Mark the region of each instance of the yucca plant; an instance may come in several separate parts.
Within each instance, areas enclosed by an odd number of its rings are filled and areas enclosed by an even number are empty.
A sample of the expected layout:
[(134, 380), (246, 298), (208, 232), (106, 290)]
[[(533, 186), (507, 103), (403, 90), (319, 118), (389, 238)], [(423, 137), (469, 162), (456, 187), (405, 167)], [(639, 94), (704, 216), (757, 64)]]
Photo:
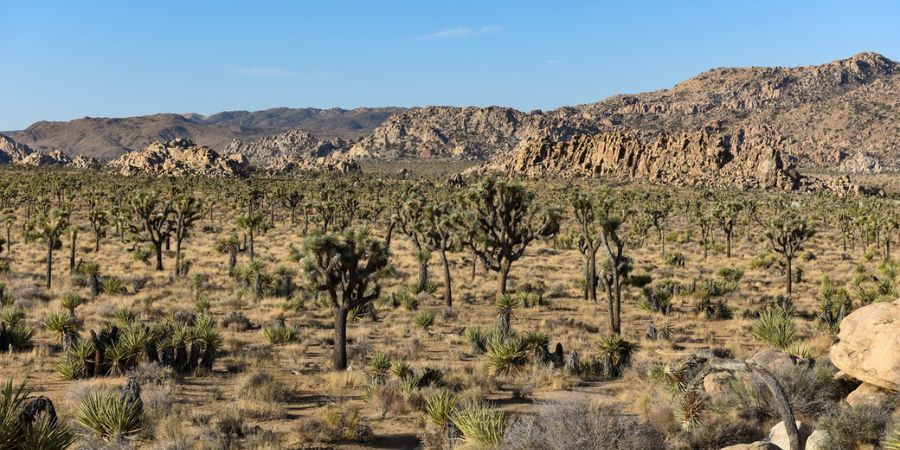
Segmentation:
[(391, 367), (391, 359), (384, 351), (375, 351), (368, 359), (367, 364), (367, 368), (375, 380), (382, 383), (387, 380), (387, 375)]
[(14, 450), (27, 450), (31, 449), (52, 450), (59, 450), (69, 448), (74, 441), (74, 436), (66, 426), (55, 418), (42, 413), (29, 422), (23, 421), (22, 409), (31, 398), (32, 390), (23, 383), (15, 388), (9, 379), (0, 393), (0, 448)]
[(413, 322), (418, 326), (426, 330), (430, 328), (433, 324), (436, 316), (434, 311), (428, 310), (422, 310), (416, 312), (413, 317)]
[(284, 345), (298, 341), (300, 337), (300, 333), (297, 328), (284, 326), (278, 326), (274, 327), (263, 327), (263, 334), (272, 345)]
[(483, 329), (479, 327), (467, 327), (464, 332), (464, 337), (470, 344), (474, 353), (478, 354), (485, 353), (489, 334)]
[(15, 327), (25, 318), (25, 314), (23, 310), (19, 307), (7, 306), (0, 310), (0, 322), (7, 328), (11, 328)]
[(110, 276), (103, 277), (101, 289), (103, 293), (110, 295), (117, 295), (125, 292), (125, 287), (121, 279), (117, 277)]
[(455, 393), (447, 389), (439, 389), (434, 392), (427, 398), (425, 406), (425, 413), (429, 422), (442, 428), (450, 424), (452, 416), (458, 404), (458, 399)]
[(792, 318), (788, 313), (779, 308), (762, 311), (754, 322), (752, 330), (752, 334), (757, 338), (779, 349), (787, 349), (798, 338)]
[(9, 328), (0, 328), (0, 348), (4, 349), (11, 348), (17, 351), (25, 350), (31, 347), (32, 343), (31, 340), (34, 334), (34, 330), (30, 327), (20, 324), (19, 324)]
[(55, 311), (48, 315), (42, 323), (44, 329), (52, 333), (58, 342), (67, 346), (77, 340), (78, 336), (77, 332), (80, 328), (80, 323), (74, 317), (63, 311)]
[(626, 367), (630, 362), (632, 356), (637, 349), (637, 344), (627, 341), (618, 334), (612, 334), (605, 336), (601, 336), (599, 340), (599, 344), (598, 348), (599, 352), (598, 358), (603, 362), (607, 376), (614, 377), (619, 375), (622, 368)]
[(76, 316), (75, 312), (76, 308), (80, 306), (84, 303), (84, 299), (80, 296), (74, 293), (69, 292), (63, 295), (61, 302), (61, 306), (66, 310), (67, 310), (72, 317)]
[(89, 393), (79, 404), (75, 412), (75, 417), (78, 423), (99, 438), (109, 441), (123, 439), (137, 434), (141, 430), (142, 414), (142, 403), (113, 391), (105, 390), (99, 390)]
[(511, 330), (511, 323), (513, 318), (515, 318), (515, 311), (519, 306), (519, 300), (517, 296), (506, 294), (499, 294), (495, 305), (497, 309), (497, 328), (501, 333), (508, 334)]
[(685, 431), (691, 431), (701, 424), (700, 417), (703, 411), (703, 399), (698, 390), (693, 389), (684, 392), (677, 402), (673, 412), (677, 421)]
[(468, 402), (455, 410), (451, 417), (452, 422), (461, 432), (466, 443), (474, 446), (489, 447), (497, 447), (502, 443), (506, 422), (505, 414), (501, 411), (490, 408), (487, 404), (480, 402)]
[(505, 335), (498, 332), (491, 336), (487, 343), (486, 348), (485, 357), (488, 365), (494, 374), (507, 376), (517, 373), (527, 364), (528, 360), (526, 350), (524, 344), (521, 339), (513, 335)]
[(397, 379), (404, 380), (412, 378), (413, 374), (412, 369), (406, 361), (400, 359), (391, 361), (391, 372)]

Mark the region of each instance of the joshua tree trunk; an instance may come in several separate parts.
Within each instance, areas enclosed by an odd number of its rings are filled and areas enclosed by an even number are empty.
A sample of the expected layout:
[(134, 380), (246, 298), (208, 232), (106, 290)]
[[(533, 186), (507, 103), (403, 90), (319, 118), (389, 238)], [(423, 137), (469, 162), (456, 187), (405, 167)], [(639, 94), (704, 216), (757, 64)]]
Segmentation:
[(343, 308), (338, 308), (335, 313), (334, 334), (335, 344), (333, 358), (334, 370), (345, 370), (347, 366), (346, 337), (346, 330), (348, 310)]
[(69, 267), (70, 273), (74, 274), (75, 270), (76, 261), (76, 250), (77, 234), (77, 230), (73, 229), (71, 235), (70, 253), (69, 260)]
[(452, 300), (451, 277), (450, 271), (449, 264), (446, 253), (446, 249), (442, 246), (440, 250), (440, 255), (443, 269), (444, 283), (444, 297), (445, 303), (447, 307), (452, 307)]
[(52, 264), (53, 248), (53, 244), (52, 240), (48, 243), (47, 254), (47, 273), (46, 288), (50, 291), (52, 284)]
[(416, 292), (422, 292), (427, 289), (428, 279), (428, 260), (422, 252), (420, 251), (418, 256), (419, 260), (418, 277)]
[(511, 261), (505, 258), (500, 261), (500, 267), (498, 279), (498, 288), (497, 295), (504, 295), (507, 291), (507, 280), (511, 265)]
[(596, 269), (596, 251), (589, 250), (590, 254), (588, 256), (586, 276), (586, 289), (587, 299), (595, 303), (597, 299), (596, 292), (597, 288), (596, 284), (597, 280)]
[(163, 242), (159, 241), (153, 243), (156, 256), (156, 271), (163, 271), (162, 248)]
[(254, 232), (253, 227), (250, 227), (248, 235), (249, 235), (249, 250), (250, 260), (253, 261), (255, 260), (254, 237)]
[(390, 248), (393, 232), (396, 226), (396, 221), (392, 220), (389, 223), (385, 237), (385, 246), (387, 249), (391, 249)]
[(730, 258), (731, 256), (732, 234), (732, 230), (728, 230), (726, 233), (726, 241), (727, 245), (726, 250), (726, 254), (727, 258)]
[(787, 272), (786, 281), (786, 292), (789, 297), (792, 293), (792, 257), (786, 257), (786, 274)]
[(229, 249), (229, 275), (233, 275), (236, 266), (237, 256), (237, 248), (233, 247)]
[(99, 253), (100, 247), (101, 233), (99, 232), (95, 232), (95, 253)]

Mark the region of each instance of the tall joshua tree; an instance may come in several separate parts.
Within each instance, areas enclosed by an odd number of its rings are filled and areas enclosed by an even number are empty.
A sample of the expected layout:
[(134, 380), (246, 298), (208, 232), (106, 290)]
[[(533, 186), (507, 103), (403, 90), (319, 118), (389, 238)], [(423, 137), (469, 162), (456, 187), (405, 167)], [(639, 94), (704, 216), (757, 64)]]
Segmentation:
[(424, 242), (429, 250), (438, 252), (442, 264), (444, 283), (444, 300), (447, 307), (452, 306), (452, 283), (447, 253), (458, 246), (458, 234), (459, 218), (454, 203), (448, 199), (439, 200), (434, 204), (430, 204), (425, 208), (424, 221), (426, 225), (426, 230), (424, 234)]
[(606, 292), (610, 317), (610, 326), (612, 333), (621, 334), (621, 306), (622, 292), (625, 287), (632, 268), (632, 259), (624, 254), (626, 241), (621, 235), (620, 229), (624, 219), (612, 215), (614, 200), (610, 193), (603, 193), (597, 211), (601, 231), (600, 237), (606, 257), (602, 267), (601, 279)]
[(579, 247), (585, 263), (584, 273), (585, 279), (584, 300), (597, 301), (597, 253), (603, 244), (601, 236), (602, 230), (598, 222), (597, 206), (592, 197), (577, 189), (570, 194), (570, 203), (572, 207), (578, 229), (579, 239)]
[(497, 295), (506, 294), (508, 276), (512, 263), (522, 257), (528, 245), (536, 239), (553, 237), (559, 230), (559, 215), (556, 211), (540, 208), (535, 199), (535, 194), (520, 184), (492, 178), (488, 178), (467, 193), (465, 205), (466, 213), (466, 225), (471, 229), (467, 244), (479, 258), (487, 269), (498, 273)]
[(809, 239), (815, 235), (815, 230), (809, 226), (805, 220), (794, 217), (787, 213), (778, 216), (770, 222), (766, 231), (765, 235), (769, 240), (774, 251), (782, 255), (785, 261), (786, 283), (786, 291), (787, 295), (791, 295), (792, 291), (792, 263), (798, 252), (802, 249), (802, 245)]
[(164, 242), (168, 240), (171, 229), (169, 222), (172, 211), (170, 202), (164, 201), (156, 191), (137, 192), (130, 200), (129, 206), (134, 222), (129, 225), (130, 230), (139, 242), (148, 242), (154, 247), (156, 258), (156, 271), (163, 271), (162, 255)]
[(409, 238), (416, 252), (416, 258), (419, 265), (418, 270), (418, 277), (416, 285), (416, 292), (421, 292), (426, 289), (428, 282), (428, 264), (431, 253), (425, 242), (427, 223), (425, 214), (428, 201), (423, 192), (417, 188), (410, 186), (404, 193), (395, 215), (397, 224), (402, 233)]
[(290, 210), (291, 224), (296, 224), (296, 211), (299, 205), (303, 202), (304, 198), (303, 194), (297, 186), (280, 186), (274, 191), (275, 195), (282, 206)]
[(47, 253), (47, 273), (46, 288), (51, 290), (52, 284), (52, 269), (53, 251), (62, 247), (61, 237), (69, 226), (69, 221), (70, 215), (68, 210), (63, 208), (53, 208), (45, 213), (35, 216), (26, 223), (24, 229), (24, 233), (26, 240), (33, 241), (40, 240), (46, 245)]
[(382, 242), (371, 237), (366, 229), (351, 229), (336, 233), (324, 233), (318, 230), (306, 238), (303, 243), (303, 256), (301, 263), (304, 271), (315, 289), (326, 292), (334, 315), (334, 343), (333, 365), (335, 370), (343, 370), (347, 368), (346, 335), (347, 318), (350, 311), (371, 302), (379, 296), (380, 289), (377, 280), (388, 263), (388, 253)]
[(216, 250), (221, 253), (227, 253), (229, 257), (228, 264), (228, 271), (229, 275), (234, 275), (237, 258), (237, 253), (240, 251), (241, 243), (236, 235), (233, 234), (228, 237), (220, 239), (216, 245)]
[(238, 224), (244, 231), (249, 240), (249, 254), (251, 261), (255, 259), (255, 236), (259, 233), (264, 232), (268, 228), (265, 216), (262, 212), (252, 211), (239, 216), (238, 220)]
[(644, 212), (649, 222), (657, 232), (661, 248), (662, 255), (665, 256), (665, 233), (667, 226), (668, 217), (672, 207), (670, 197), (661, 194), (650, 195), (645, 198)]
[(726, 256), (730, 258), (735, 225), (737, 225), (738, 217), (743, 208), (743, 204), (736, 201), (727, 201), (716, 204), (713, 210), (713, 214), (720, 227), (726, 235)]
[(96, 209), (91, 209), (88, 214), (89, 223), (94, 234), (95, 242), (95, 253), (99, 252), (101, 239), (105, 234), (104, 228), (110, 223), (106, 212), (98, 208)]
[(172, 202), (172, 229), (174, 234), (176, 246), (176, 261), (175, 268), (176, 276), (183, 276), (187, 274), (182, 255), (182, 244), (184, 240), (188, 236), (191, 229), (198, 220), (202, 217), (203, 211), (201, 204), (197, 199), (189, 195), (180, 195)]

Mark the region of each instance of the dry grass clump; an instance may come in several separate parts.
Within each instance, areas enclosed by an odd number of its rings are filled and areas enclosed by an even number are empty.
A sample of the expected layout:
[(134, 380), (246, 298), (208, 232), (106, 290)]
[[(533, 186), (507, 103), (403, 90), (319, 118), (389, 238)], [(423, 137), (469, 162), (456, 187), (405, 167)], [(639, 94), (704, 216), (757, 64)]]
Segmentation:
[(301, 442), (314, 444), (331, 443), (363, 443), (372, 438), (372, 429), (359, 406), (345, 403), (327, 407), (319, 416), (305, 419), (300, 425), (296, 436)]
[(257, 418), (283, 418), (287, 414), (284, 404), (289, 400), (291, 389), (278, 379), (269, 371), (262, 369), (257, 369), (242, 376), (237, 383), (235, 396), (237, 400), (237, 404), (241, 412)]

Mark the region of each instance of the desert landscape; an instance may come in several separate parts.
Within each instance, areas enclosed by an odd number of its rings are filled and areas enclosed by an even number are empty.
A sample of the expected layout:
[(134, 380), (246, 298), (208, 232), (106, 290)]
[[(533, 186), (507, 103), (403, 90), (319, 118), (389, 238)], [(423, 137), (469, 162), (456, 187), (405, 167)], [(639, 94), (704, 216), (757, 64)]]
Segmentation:
[[(832, 450), (900, 448), (900, 63), (871, 50), (812, 65), (712, 68), (661, 90), (613, 95), (598, 101), (530, 111), (504, 106), (439, 106), (263, 109), (40, 121), (0, 134), (0, 446), (4, 449), (626, 449)], [(403, 40), (414, 43), (501, 34), (502, 27), (454, 28)], [(232, 75), (295, 77), (289, 70), (225, 67)]]

